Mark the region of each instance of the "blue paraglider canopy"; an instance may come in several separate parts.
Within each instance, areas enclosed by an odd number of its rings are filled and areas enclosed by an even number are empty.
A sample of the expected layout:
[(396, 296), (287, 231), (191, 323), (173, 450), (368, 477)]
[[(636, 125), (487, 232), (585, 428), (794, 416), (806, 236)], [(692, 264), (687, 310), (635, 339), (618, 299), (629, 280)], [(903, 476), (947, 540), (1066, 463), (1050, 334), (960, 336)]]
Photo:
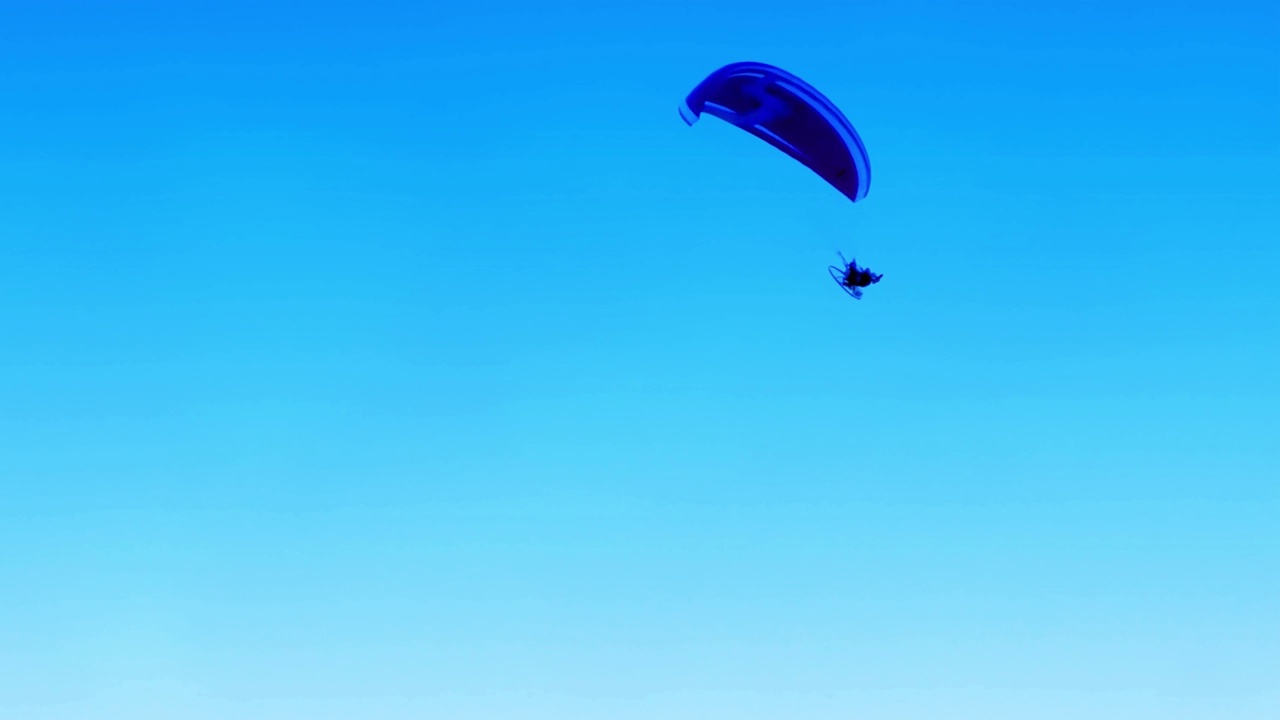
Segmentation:
[(866, 197), (870, 181), (870, 163), (863, 143), (852, 125), (835, 105), (817, 90), (799, 78), (777, 67), (757, 62), (739, 62), (718, 69), (696, 86), (679, 109), (686, 124), (693, 125), (704, 112), (720, 118), (762, 139), (805, 165), (854, 202)]

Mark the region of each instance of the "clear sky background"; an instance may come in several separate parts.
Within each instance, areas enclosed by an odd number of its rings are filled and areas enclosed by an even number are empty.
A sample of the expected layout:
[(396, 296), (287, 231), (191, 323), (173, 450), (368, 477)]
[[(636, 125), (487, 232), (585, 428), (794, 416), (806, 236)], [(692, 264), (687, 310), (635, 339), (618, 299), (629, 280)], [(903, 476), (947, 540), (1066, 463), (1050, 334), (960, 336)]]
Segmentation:
[[(1274, 2), (578, 2), (2, 2), (0, 25), (0, 716), (30, 720), (628, 719), (1163, 720), (1280, 718), (1280, 5)], [(676, 104), (710, 70), (740, 59), (776, 63), (823, 89), (859, 128), (873, 161), (871, 194), (855, 206), (794, 161), (713, 117), (686, 128)], [(825, 273), (839, 249), (886, 276), (857, 303)]]

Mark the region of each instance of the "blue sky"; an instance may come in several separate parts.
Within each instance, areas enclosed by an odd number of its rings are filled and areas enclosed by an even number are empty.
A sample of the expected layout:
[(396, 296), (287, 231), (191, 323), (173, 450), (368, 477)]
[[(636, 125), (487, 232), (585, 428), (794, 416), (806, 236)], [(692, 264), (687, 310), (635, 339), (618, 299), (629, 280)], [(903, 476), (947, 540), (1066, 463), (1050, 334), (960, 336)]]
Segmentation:
[[(0, 684), (0, 715), (29, 719), (628, 718), (1098, 719), (1271, 718), (1280, 713), (1280, 372), (1280, 6), (1269, 2), (465, 3), (0, 2)], [(855, 206), (783, 154), (713, 118), (686, 128), (675, 107), (707, 72), (739, 59), (777, 63), (823, 89), (857, 125), (873, 161), (871, 194)], [(838, 249), (886, 275), (860, 303), (849, 300), (825, 274)]]

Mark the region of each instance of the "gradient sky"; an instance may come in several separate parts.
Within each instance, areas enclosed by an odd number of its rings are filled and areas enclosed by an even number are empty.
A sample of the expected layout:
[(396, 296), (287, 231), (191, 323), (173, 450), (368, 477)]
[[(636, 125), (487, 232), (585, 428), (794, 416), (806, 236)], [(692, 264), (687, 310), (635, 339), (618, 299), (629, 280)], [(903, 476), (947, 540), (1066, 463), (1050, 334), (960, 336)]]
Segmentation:
[[(1089, 720), (1272, 719), (1280, 712), (1280, 3), (1206, 2), (809, 3), (539, 2), (138, 2), (0, 1), (0, 716), (28, 720), (630, 719)], [(873, 161), (871, 194), (855, 207), (790, 158), (712, 117), (686, 128), (675, 109), (682, 96), (715, 67), (743, 59), (779, 64), (824, 90), (858, 126)], [(848, 299), (825, 274), (838, 249), (886, 275), (859, 303)]]

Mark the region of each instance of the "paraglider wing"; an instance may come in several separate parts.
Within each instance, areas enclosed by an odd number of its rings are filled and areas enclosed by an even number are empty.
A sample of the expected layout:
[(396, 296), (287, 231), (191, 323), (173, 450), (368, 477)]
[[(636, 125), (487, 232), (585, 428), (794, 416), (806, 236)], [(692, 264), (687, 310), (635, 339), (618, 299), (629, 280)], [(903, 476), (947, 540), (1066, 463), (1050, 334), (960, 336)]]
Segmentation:
[(782, 69), (762, 63), (743, 62), (727, 65), (712, 73), (689, 94), (680, 109), (681, 117), (692, 126), (704, 112), (720, 118), (762, 139), (805, 165), (854, 202), (866, 197), (870, 180), (870, 162), (861, 140), (851, 124), (834, 104), (809, 84)]

